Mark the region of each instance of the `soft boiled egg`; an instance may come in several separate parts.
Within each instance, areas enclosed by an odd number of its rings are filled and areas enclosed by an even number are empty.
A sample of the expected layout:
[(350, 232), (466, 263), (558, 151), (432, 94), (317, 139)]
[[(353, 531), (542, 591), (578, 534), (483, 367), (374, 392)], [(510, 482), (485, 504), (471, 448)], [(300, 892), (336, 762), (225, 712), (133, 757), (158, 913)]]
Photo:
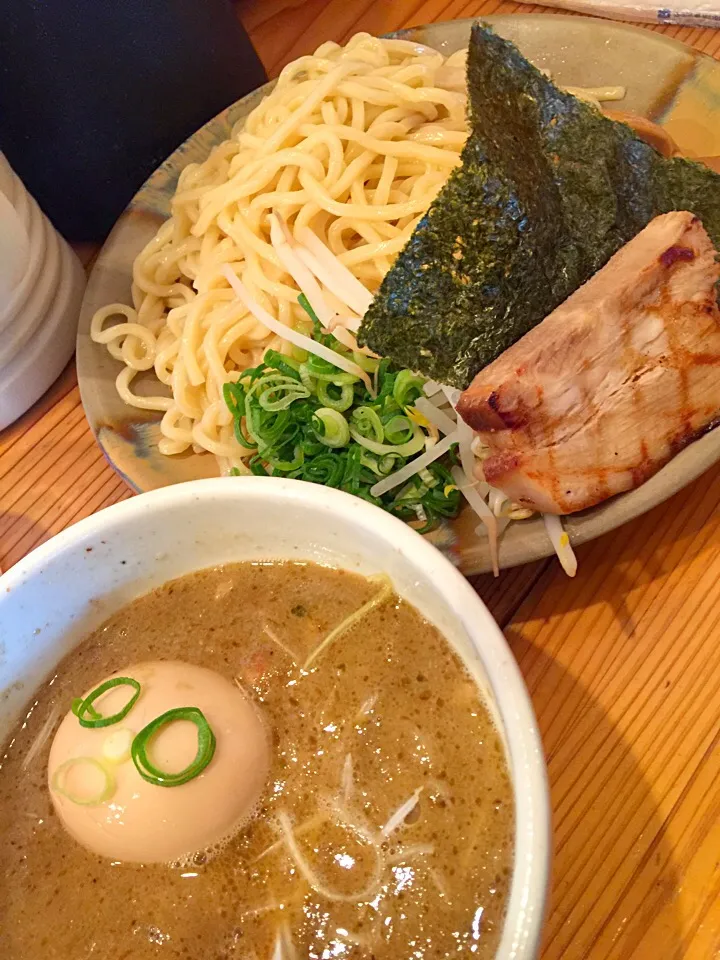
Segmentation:
[[(203, 851), (230, 837), (252, 816), (270, 768), (269, 736), (257, 708), (234, 683), (211, 670), (181, 662), (157, 661), (131, 666), (105, 679), (132, 678), (141, 687), (136, 701), (125, 717), (109, 726), (85, 727), (72, 711), (62, 720), (49, 754), (48, 777), (53, 805), (67, 831), (88, 850), (116, 861), (169, 862)], [(181, 785), (170, 786), (147, 782), (141, 775), (130, 753), (137, 734), (167, 711), (190, 706), (201, 712), (215, 739), (215, 749), (209, 762), (199, 774)], [(191, 720), (179, 719), (160, 727), (147, 741), (147, 756), (153, 767), (165, 774), (179, 773), (192, 765), (198, 755), (201, 731)], [(99, 716), (108, 718), (122, 711), (137, 689), (124, 683), (107, 690), (91, 704)]]

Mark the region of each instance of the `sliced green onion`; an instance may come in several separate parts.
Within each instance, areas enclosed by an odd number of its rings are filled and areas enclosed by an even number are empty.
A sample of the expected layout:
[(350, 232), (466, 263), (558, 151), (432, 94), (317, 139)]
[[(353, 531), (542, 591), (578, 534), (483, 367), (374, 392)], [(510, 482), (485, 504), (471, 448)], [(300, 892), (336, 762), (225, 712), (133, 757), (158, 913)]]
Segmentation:
[[(169, 710), (151, 722), (134, 738), (131, 749), (131, 757), (140, 776), (149, 783), (165, 787), (179, 786), (197, 777), (206, 768), (213, 758), (216, 746), (216, 738), (202, 711), (195, 707), (182, 707)], [(198, 735), (198, 748), (194, 760), (183, 770), (176, 773), (169, 773), (159, 769), (150, 760), (147, 752), (152, 740), (162, 728), (176, 721), (189, 721), (197, 727)]]
[(364, 405), (356, 408), (352, 413), (352, 423), (356, 430), (363, 436), (367, 438), (372, 439), (379, 443), (383, 442), (385, 438), (385, 434), (382, 422), (378, 414), (375, 409), (368, 405)]
[(301, 363), (299, 369), (299, 373), (302, 383), (311, 394), (315, 393), (317, 381), (309, 372), (306, 363)]
[(418, 471), (418, 475), (429, 490), (438, 485), (438, 481), (427, 467), (425, 467)]
[(398, 469), (404, 465), (404, 458), (400, 455), (396, 453), (389, 453), (379, 459), (379, 467), (380, 473), (383, 477), (393, 472), (393, 470)]
[(312, 392), (296, 379), (272, 370), (255, 380), (247, 391), (245, 398), (245, 413), (246, 419), (253, 419), (253, 405), (257, 404), (261, 410), (272, 412), (284, 411), (295, 399), (306, 399)]
[(360, 462), (362, 466), (370, 470), (377, 478), (382, 476), (377, 458), (373, 454), (363, 451), (360, 457)]
[(393, 385), (393, 397), (401, 408), (406, 406), (422, 395), (422, 389), (425, 383), (425, 379), (415, 374), (411, 370), (404, 369), (397, 374)]
[(261, 455), (257, 455), (250, 460), (250, 468), (251, 474), (258, 476), (268, 476), (268, 472), (263, 465)]
[(250, 401), (251, 397), (246, 397), (245, 404), (245, 429), (248, 436), (253, 443), (258, 450), (260, 446), (258, 437), (255, 431), (253, 405)]
[(395, 453), (405, 457), (409, 457), (423, 449), (425, 446), (425, 436), (420, 428), (416, 427), (412, 439), (402, 444), (396, 445), (392, 445), (375, 442), (365, 437), (351, 424), (350, 427), (350, 434), (357, 443), (374, 453), (380, 455)]
[(113, 731), (107, 736), (103, 743), (102, 750), (103, 757), (108, 761), (114, 764), (121, 764), (130, 759), (131, 753), (131, 746), (135, 735), (133, 731), (127, 728), (121, 728)]
[(345, 383), (340, 386), (340, 392), (339, 396), (335, 396), (330, 393), (330, 388), (335, 384), (320, 380), (317, 383), (317, 396), (320, 402), (327, 407), (342, 412), (348, 409), (352, 406), (354, 399), (354, 390), (352, 384)]
[(311, 355), (303, 366), (310, 375), (318, 380), (331, 381), (337, 385), (348, 384), (353, 384), (359, 382), (359, 378), (349, 373), (344, 372), (340, 369), (332, 364), (320, 358)]
[(316, 455), (307, 463), (301, 479), (332, 487), (339, 487), (343, 478), (345, 466), (343, 458), (334, 452), (327, 451), (326, 453)]
[[(52, 778), (51, 786), (54, 791), (76, 804), (84, 806), (93, 806), (101, 804), (110, 798), (115, 790), (115, 779), (111, 772), (105, 768), (99, 760), (88, 756), (69, 758), (57, 768)], [(81, 765), (86, 765), (102, 775), (102, 785), (96, 794), (88, 796), (82, 796), (74, 794), (66, 789), (67, 775), (72, 768)]]
[(250, 388), (257, 396), (259, 405), (266, 411), (274, 412), (286, 409), (297, 399), (304, 399), (310, 396), (310, 390), (297, 380), (280, 374), (276, 374), (258, 381), (257, 387)]
[(300, 293), (297, 299), (299, 304), (311, 320), (313, 324), (313, 327), (319, 330), (321, 327), (320, 320), (312, 307), (307, 297), (304, 293)]
[(293, 460), (287, 460), (277, 459), (268, 455), (267, 460), (268, 465), (275, 470), (283, 472), (288, 472), (299, 469), (304, 464), (304, 454), (301, 446), (295, 446), (293, 456)]
[[(448, 467), (455, 463), (453, 450), (441, 445), (430, 457), (424, 448), (436, 437), (436, 427), (411, 404), (422, 401), (423, 380), (409, 370), (397, 370), (388, 359), (371, 358), (357, 349), (355, 343), (324, 329), (304, 294), (297, 298), (307, 317), (296, 322), (294, 331), (280, 326), (252, 301), (252, 309), (267, 326), (288, 342), (287, 353), (269, 349), (259, 364), (236, 375), (237, 379), (224, 386), (223, 393), (248, 472), (262, 476), (283, 476), (331, 486), (363, 498), (412, 523), (425, 522), (424, 530), (457, 513), (461, 499), (445, 466), (433, 461), (443, 455)], [(241, 287), (240, 298), (249, 306), (252, 299), (235, 277), (233, 287)], [(419, 469), (430, 464), (417, 479), (412, 479)]]
[(234, 434), (239, 444), (247, 449), (256, 449), (256, 443), (248, 440), (243, 432), (242, 421), (246, 413), (246, 396), (245, 391), (241, 384), (237, 383), (225, 383), (223, 386), (223, 394), (224, 400), (233, 415), (234, 423)]
[(358, 351), (352, 351), (352, 357), (355, 363), (364, 370), (369, 373), (375, 373), (379, 366), (380, 360), (368, 356)]
[(223, 384), (223, 397), (225, 402), (233, 416), (236, 417), (244, 415), (244, 405), (245, 391), (239, 384), (229, 383)]
[(401, 415), (394, 415), (384, 426), (385, 440), (391, 444), (398, 445), (407, 442), (412, 439), (414, 432), (414, 427), (409, 418)]
[(320, 422), (322, 429), (316, 431), (318, 440), (325, 445), (332, 448), (338, 448), (347, 445), (350, 438), (350, 429), (346, 419), (339, 411), (323, 407), (315, 411), (315, 418)]
[[(79, 716), (79, 711), (83, 703), (83, 698), (79, 697), (80, 698), (73, 698), (71, 705), (71, 711), (76, 717)], [(96, 719), (102, 717), (90, 704), (87, 709), (91, 717)]]
[[(102, 683), (78, 704), (77, 699), (73, 700), (72, 711), (78, 718), (80, 724), (87, 728), (99, 728), (109, 726), (123, 720), (134, 706), (140, 696), (141, 686), (139, 682), (129, 677), (116, 677)], [(93, 703), (113, 687), (124, 685), (129, 686), (135, 691), (133, 695), (120, 711), (108, 717), (104, 717), (93, 708)]]
[(283, 355), (277, 351), (272, 349), (266, 350), (262, 361), (268, 366), (278, 370), (281, 374), (294, 378), (296, 381), (300, 379), (299, 372), (300, 362), (292, 357)]
[(404, 485), (394, 499), (396, 503), (403, 500), (407, 501), (420, 502), (429, 489), (424, 483), (418, 483), (417, 475)]

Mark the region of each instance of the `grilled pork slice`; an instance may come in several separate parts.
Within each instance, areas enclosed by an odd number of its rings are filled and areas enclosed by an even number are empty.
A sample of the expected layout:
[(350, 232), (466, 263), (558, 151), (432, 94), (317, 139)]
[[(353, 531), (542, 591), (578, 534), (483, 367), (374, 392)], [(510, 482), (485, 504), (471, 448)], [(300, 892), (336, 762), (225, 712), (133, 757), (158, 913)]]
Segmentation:
[(475, 429), (490, 451), (483, 468), (486, 480), (513, 500), (545, 513), (566, 514), (581, 510), (642, 484), (687, 444), (720, 420), (720, 318), (716, 287), (720, 270), (712, 244), (700, 221), (687, 211), (659, 215), (587, 282), (537, 326), (478, 375), (462, 395), (457, 409), (465, 421)]

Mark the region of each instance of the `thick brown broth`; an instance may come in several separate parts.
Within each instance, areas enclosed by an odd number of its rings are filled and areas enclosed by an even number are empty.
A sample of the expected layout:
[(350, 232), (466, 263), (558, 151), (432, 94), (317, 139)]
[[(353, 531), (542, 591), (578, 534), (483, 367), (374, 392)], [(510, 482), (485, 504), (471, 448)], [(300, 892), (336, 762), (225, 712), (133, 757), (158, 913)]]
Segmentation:
[[(372, 612), (324, 652), (306, 676), (297, 667), (335, 625), (377, 593), (378, 585), (356, 575), (307, 564), (245, 564), (200, 571), (166, 585), (124, 607), (66, 658), (28, 706), (28, 717), (0, 754), (0, 950), (2, 960), (143, 960), (157, 957), (196, 960), (270, 960), (279, 927), (288, 927), (299, 958), (374, 958), (380, 960), (494, 956), (504, 915), (512, 860), (513, 805), (502, 745), (474, 684), (444, 638), (407, 603), (395, 597)], [(135, 662), (159, 658), (185, 660), (237, 678), (261, 706), (272, 732), (274, 757), (258, 818), (214, 857), (197, 856), (194, 864), (175, 867), (112, 864), (88, 853), (66, 834), (52, 810), (45, 779), (49, 742), (24, 770), (23, 759), (53, 710), (67, 711), (71, 698), (114, 671)], [(379, 884), (363, 903), (329, 901), (306, 881), (278, 839), (277, 816), (284, 811), (292, 818), (300, 849), (324, 884), (347, 896), (371, 884), (378, 863), (383, 867)], [(381, 862), (366, 833), (376, 834), (419, 787), (421, 799), (406, 821), (381, 844)], [(354, 826), (339, 822), (337, 800)]]

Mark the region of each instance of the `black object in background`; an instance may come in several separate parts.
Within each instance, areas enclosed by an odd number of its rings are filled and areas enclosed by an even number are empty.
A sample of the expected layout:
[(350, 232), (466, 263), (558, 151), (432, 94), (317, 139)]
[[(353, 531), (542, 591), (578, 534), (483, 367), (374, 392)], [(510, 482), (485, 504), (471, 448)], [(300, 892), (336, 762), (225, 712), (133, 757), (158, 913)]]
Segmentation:
[(229, 0), (4, 0), (0, 28), (0, 148), (58, 230), (72, 241), (101, 240), (147, 176), (188, 136), (228, 105), (266, 81), (264, 70)]

